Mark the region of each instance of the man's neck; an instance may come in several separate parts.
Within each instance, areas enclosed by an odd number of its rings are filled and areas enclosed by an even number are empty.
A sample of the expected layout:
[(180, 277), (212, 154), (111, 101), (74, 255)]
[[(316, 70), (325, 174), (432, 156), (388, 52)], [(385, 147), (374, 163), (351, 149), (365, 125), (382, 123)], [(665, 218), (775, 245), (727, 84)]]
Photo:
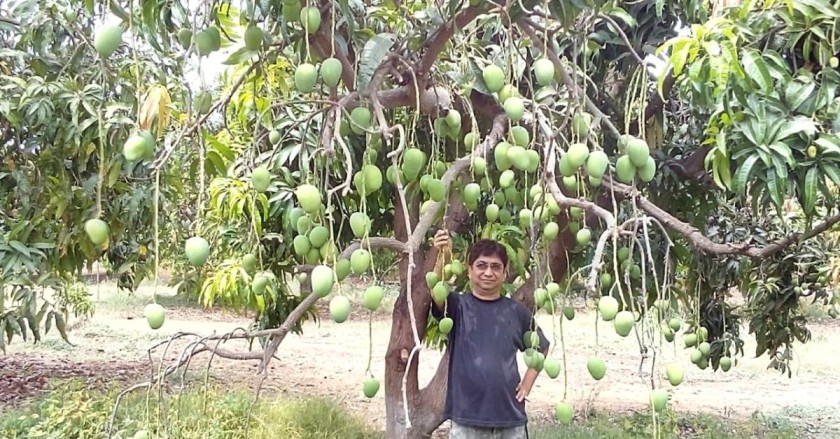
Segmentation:
[(477, 298), (481, 300), (490, 301), (498, 299), (501, 295), (499, 291), (491, 292), (483, 292), (473, 291), (473, 295)]

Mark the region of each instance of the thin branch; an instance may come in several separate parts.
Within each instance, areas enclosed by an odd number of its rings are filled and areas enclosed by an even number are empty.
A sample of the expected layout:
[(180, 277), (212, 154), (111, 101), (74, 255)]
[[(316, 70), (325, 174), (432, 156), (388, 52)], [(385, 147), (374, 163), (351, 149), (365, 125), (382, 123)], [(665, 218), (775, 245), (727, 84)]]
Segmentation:
[(612, 26), (619, 34), (623, 40), (627, 48), (640, 65), (646, 66), (647, 64), (634, 48), (628, 37), (615, 20), (608, 16), (604, 14), (598, 14), (598, 18), (604, 19), (609, 22)]
[(312, 307), (319, 298), (316, 294), (310, 292), (308, 296), (296, 306), (296, 307), (287, 317), (281, 326), (271, 331), (271, 342), (266, 348), (262, 354), (262, 360), (258, 368), (258, 373), (264, 372), (279, 346), (293, 326), (301, 319), (308, 309)]
[(156, 170), (161, 169), (168, 159), (179, 145), (182, 139), (194, 133), (206, 120), (212, 114), (219, 108), (227, 104), (252, 72), (256, 69), (258, 63), (252, 63), (247, 70), (240, 75), (234, 83), (230, 90), (218, 101), (212, 106), (208, 112), (197, 119), (196, 122), (186, 127), (180, 131), (173, 142), (169, 146), (164, 153), (155, 163), (153, 167)]
[[(310, 283), (302, 283), (300, 292), (307, 294), (303, 299), (287, 317), (279, 327), (265, 330), (249, 332), (239, 328), (224, 334), (217, 334), (201, 337), (197, 334), (180, 332), (170, 337), (168, 341), (155, 344), (149, 351), (149, 357), (151, 363), (151, 351), (166, 343), (166, 348), (162, 357), (158, 375), (153, 372), (148, 381), (133, 386), (121, 393), (118, 397), (113, 410), (109, 428), (112, 424), (122, 397), (132, 391), (143, 388), (149, 389), (157, 382), (170, 375), (189, 362), (197, 355), (206, 352), (211, 352), (210, 363), (215, 356), (233, 360), (261, 360), (256, 373), (264, 374), (270, 361), (275, 358), (275, 354), (280, 345), (292, 328), (315, 303), (319, 300), (319, 296), (311, 292)], [(263, 350), (246, 352), (219, 348), (220, 344), (229, 340), (240, 339), (252, 340), (261, 337), (268, 337), (269, 343)], [(166, 353), (173, 341), (184, 336), (191, 336), (199, 339), (188, 344), (175, 361), (162, 370), (162, 362), (167, 357)], [(368, 239), (371, 247), (389, 248), (398, 251), (405, 250), (405, 244), (395, 239), (374, 237)], [(342, 257), (348, 257), (350, 253), (360, 246), (360, 241), (355, 241), (342, 251)], [(304, 266), (297, 268), (301, 271), (307, 271), (313, 268)], [(214, 346), (209, 345), (212, 340), (216, 342)]]
[(4, 17), (0, 17), (0, 22), (4, 22), (15, 26), (19, 26), (20, 24), (21, 23), (17, 21), (10, 18)]

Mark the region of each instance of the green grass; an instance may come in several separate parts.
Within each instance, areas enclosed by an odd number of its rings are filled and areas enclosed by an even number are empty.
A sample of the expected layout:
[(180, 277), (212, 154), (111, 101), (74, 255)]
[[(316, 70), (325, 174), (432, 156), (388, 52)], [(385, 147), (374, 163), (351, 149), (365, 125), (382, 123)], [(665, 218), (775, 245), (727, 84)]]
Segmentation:
[(668, 439), (679, 438), (714, 439), (742, 439), (746, 438), (783, 439), (800, 437), (792, 426), (783, 420), (775, 419), (767, 419), (757, 415), (746, 421), (733, 421), (710, 415), (684, 415), (666, 412), (658, 417), (655, 431), (650, 413), (592, 416), (582, 423), (578, 421), (568, 426), (561, 426), (554, 424), (535, 425), (530, 428), (532, 439), (597, 439), (656, 438)]
[[(202, 387), (189, 387), (179, 396), (177, 384), (166, 388), (164, 404), (158, 404), (157, 392), (136, 391), (123, 399), (117, 414), (114, 430), (116, 438), (130, 439), (138, 429), (149, 429), (152, 438), (185, 439), (278, 439), (382, 439), (383, 434), (374, 430), (332, 400), (320, 398), (278, 400), (276, 396), (264, 395), (252, 409), (253, 393), (248, 389), (231, 390), (211, 387), (206, 394)], [(785, 418), (764, 418), (757, 415), (746, 421), (734, 421), (708, 415), (686, 415), (666, 412), (658, 416), (656, 437), (649, 413), (591, 415), (584, 421), (579, 420), (569, 425), (531, 423), (531, 437), (535, 439), (590, 439), (661, 438), (735, 439), (748, 438), (781, 439), (800, 437)], [(9, 413), (0, 414), (0, 437), (11, 439), (32, 439), (47, 438), (82, 439), (106, 437), (107, 427), (117, 394), (116, 390), (106, 392), (88, 389), (78, 380), (57, 383), (46, 397)]]
[[(115, 283), (109, 282), (88, 286), (90, 295), (97, 303), (97, 308), (111, 312), (121, 312), (142, 310), (145, 305), (149, 303), (154, 293), (154, 287), (151, 281), (144, 281), (136, 291), (132, 292), (118, 289)], [(203, 310), (204, 308), (197, 302), (195, 298), (187, 294), (176, 295), (172, 289), (159, 283), (156, 296), (156, 301), (167, 309), (174, 308)]]
[[(255, 404), (249, 418), (254, 394), (248, 390), (226, 391), (222, 389), (210, 389), (206, 395), (202, 388), (191, 388), (178, 397), (177, 388), (167, 390), (165, 404), (159, 406), (155, 391), (148, 399), (145, 390), (136, 391), (122, 400), (114, 428), (115, 438), (131, 438), (137, 430), (148, 429), (152, 438), (187, 439), (261, 439), (265, 438), (312, 439), (342, 438), (351, 439), (382, 438), (381, 433), (376, 432), (332, 401), (318, 398), (279, 401), (268, 395)], [(79, 382), (66, 382), (59, 385), (45, 398), (11, 413), (0, 415), (0, 437), (11, 439), (33, 439), (44, 438), (85, 439), (106, 437), (108, 423), (117, 392), (101, 392), (88, 390)]]

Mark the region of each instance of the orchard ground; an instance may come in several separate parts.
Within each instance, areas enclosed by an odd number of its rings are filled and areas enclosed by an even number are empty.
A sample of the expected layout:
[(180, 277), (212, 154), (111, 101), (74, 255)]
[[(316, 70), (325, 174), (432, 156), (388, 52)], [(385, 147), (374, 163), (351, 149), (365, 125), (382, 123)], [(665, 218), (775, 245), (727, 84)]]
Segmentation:
[[(686, 438), (704, 425), (694, 426), (686, 419), (722, 419), (728, 425), (748, 425), (752, 437), (786, 437), (831, 438), (840, 436), (840, 366), (839, 321), (823, 318), (813, 309), (812, 342), (796, 346), (793, 378), (766, 369), (768, 357), (751, 358), (755, 343), (748, 341), (745, 350), (748, 355), (727, 373), (700, 370), (690, 364), (687, 351), (669, 344), (656, 362), (680, 361), (686, 370), (686, 379), (677, 389), (660, 380), (671, 392), (670, 407), (681, 417), (676, 424)], [(53, 330), (36, 347), (17, 340), (0, 360), (0, 411), (18, 410), (47, 392), (47, 378), (80, 377), (91, 385), (117, 378), (123, 386), (143, 381), (150, 371), (146, 348), (182, 330), (203, 334), (222, 333), (251, 324), (249, 317), (228, 311), (191, 306), (166, 287), (158, 286), (159, 301), (168, 309), (166, 324), (156, 332), (148, 327), (142, 313), (154, 289), (147, 282), (133, 295), (116, 289), (112, 281), (89, 286), (97, 307), (95, 316), (89, 321), (71, 320), (68, 327), (72, 346), (65, 344)], [(321, 323), (307, 322), (301, 336), (290, 334), (283, 343), (262, 387), (262, 400), (324, 397), (331, 399), (369, 425), (372, 431), (385, 429), (383, 389), (370, 401), (361, 392), (369, 346), (369, 313), (355, 307), (349, 321), (338, 325), (330, 320), (325, 300), (321, 302)], [(568, 398), (575, 404), (577, 426), (601, 423), (626, 432), (635, 420), (649, 418), (646, 406), (648, 376), (639, 376), (641, 356), (634, 335), (621, 339), (607, 323), (598, 323), (599, 352), (608, 364), (606, 378), (595, 383), (586, 370), (586, 359), (596, 351), (595, 314), (579, 300), (575, 320), (563, 322), (568, 380)], [(528, 409), (534, 425), (541, 425), (542, 437), (587, 437), (550, 433), (554, 404), (564, 397), (564, 374), (554, 380), (542, 373), (530, 395)], [(373, 354), (372, 371), (380, 380), (384, 380), (384, 357), (390, 331), (390, 312), (396, 293), (395, 285), (389, 289), (382, 310), (372, 317)], [(255, 383), (252, 375), (257, 363), (215, 359), (210, 372), (210, 383), (250, 391)], [(432, 375), (442, 353), (427, 348), (422, 353), (420, 374), (422, 386)], [(192, 363), (187, 378), (202, 383), (208, 357), (202, 354)], [(551, 318), (540, 313), (538, 320), (550, 339), (554, 338)], [(182, 339), (171, 347), (166, 361), (172, 361), (188, 342)], [(228, 342), (226, 348), (248, 349), (243, 341)], [(562, 360), (558, 325), (555, 355)], [(359, 282), (354, 294), (359, 294), (365, 283)], [(650, 358), (643, 364), (643, 370), (650, 369)], [(158, 349), (153, 357), (157, 362), (162, 351)], [(445, 435), (448, 422), (438, 432)]]

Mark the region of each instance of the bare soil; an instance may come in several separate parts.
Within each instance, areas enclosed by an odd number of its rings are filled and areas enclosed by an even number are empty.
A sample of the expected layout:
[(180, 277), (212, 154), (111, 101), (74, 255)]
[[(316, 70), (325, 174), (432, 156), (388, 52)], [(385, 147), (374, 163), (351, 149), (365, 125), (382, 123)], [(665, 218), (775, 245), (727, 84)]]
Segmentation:
[[(216, 310), (168, 306), (167, 322), (157, 332), (148, 327), (141, 313), (151, 294), (151, 287), (143, 287), (134, 295), (118, 291), (109, 283), (91, 287), (91, 293), (98, 297), (96, 315), (89, 321), (71, 321), (71, 347), (51, 331), (38, 346), (13, 342), (6, 357), (0, 356), (0, 402), (13, 404), (44, 390), (47, 377), (81, 376), (93, 385), (113, 386), (143, 381), (162, 358), (163, 346), (152, 353), (153, 367), (146, 349), (182, 331), (204, 335), (223, 333), (252, 324), (247, 316)], [(818, 322), (811, 325), (812, 341), (796, 347), (793, 377), (766, 369), (769, 359), (765, 356), (754, 358), (754, 343), (748, 341), (743, 358), (727, 373), (698, 369), (692, 365), (679, 337), (674, 344), (665, 345), (655, 359), (654, 383), (669, 389), (672, 406), (678, 411), (716, 414), (722, 417), (745, 418), (758, 413), (783, 419), (805, 429), (807, 437), (839, 437), (840, 403), (840, 345), (834, 342), (840, 335), (840, 328), (834, 321), (826, 324)], [(540, 313), (537, 320), (553, 342), (553, 356), (565, 362), (564, 372), (554, 381), (542, 373), (530, 395), (528, 412), (535, 421), (551, 419), (554, 405), (565, 398), (574, 404), (580, 417), (583, 413), (644, 410), (651, 379), (650, 371), (653, 358), (642, 359), (636, 337), (619, 338), (608, 324), (598, 321), (592, 313), (580, 308), (574, 320), (563, 322), (562, 343), (559, 321)], [(303, 335), (290, 334), (281, 347), (261, 388), (266, 394), (294, 396), (327, 395), (348, 406), (377, 428), (384, 428), (384, 400), (381, 392), (370, 401), (363, 396), (361, 389), (372, 347), (371, 372), (382, 381), (384, 374), (384, 356), (390, 332), (390, 317), (384, 312), (369, 321), (368, 314), (355, 309), (350, 321), (340, 324), (333, 323), (322, 308), (323, 321), (305, 324)], [(213, 380), (232, 385), (257, 385), (254, 377), (255, 363), (215, 358), (210, 369)], [(422, 386), (434, 373), (442, 352), (425, 348), (421, 355), (420, 377)], [(664, 363), (682, 363), (687, 379), (674, 389), (662, 378)], [(607, 362), (607, 375), (600, 381), (593, 381), (586, 369), (587, 357), (597, 354)], [(174, 361), (192, 339), (182, 338), (171, 344), (164, 361)], [(209, 358), (204, 354), (191, 364), (190, 373), (203, 377)], [(229, 341), (225, 347), (246, 351), (249, 347), (242, 341)], [(169, 294), (166, 289), (158, 288), (158, 294)]]

